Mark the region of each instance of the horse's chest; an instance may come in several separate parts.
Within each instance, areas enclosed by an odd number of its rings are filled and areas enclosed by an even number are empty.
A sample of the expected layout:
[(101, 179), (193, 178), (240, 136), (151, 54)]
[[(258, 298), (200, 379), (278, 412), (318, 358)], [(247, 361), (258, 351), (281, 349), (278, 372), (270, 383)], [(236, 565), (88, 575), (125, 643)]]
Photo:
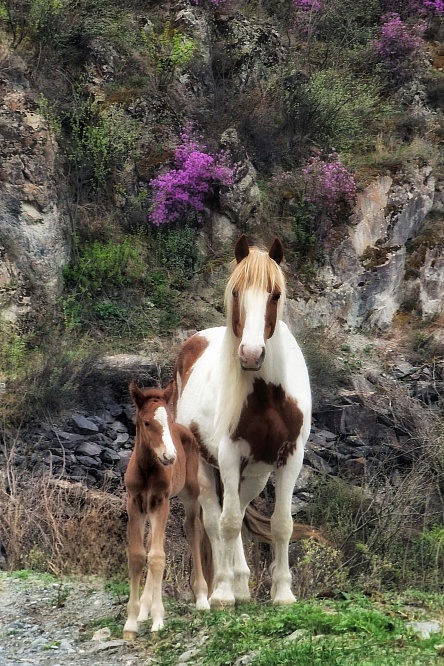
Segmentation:
[(254, 462), (263, 462), (273, 465), (284, 464), (286, 459), (293, 451), (303, 423), (303, 415), (295, 400), (287, 397), (281, 385), (270, 384), (261, 379), (256, 379), (253, 386), (253, 390), (248, 396), (242, 410), (238, 425), (233, 433), (232, 440), (243, 439), (247, 441), (251, 449), (251, 455)]

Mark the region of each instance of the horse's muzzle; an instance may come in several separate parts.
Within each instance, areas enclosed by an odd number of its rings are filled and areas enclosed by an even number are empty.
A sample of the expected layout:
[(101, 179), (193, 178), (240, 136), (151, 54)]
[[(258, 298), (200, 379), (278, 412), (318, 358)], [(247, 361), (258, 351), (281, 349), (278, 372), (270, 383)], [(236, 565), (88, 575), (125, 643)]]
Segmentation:
[(265, 346), (241, 344), (239, 348), (238, 354), (241, 366), (243, 370), (252, 371), (257, 371), (261, 368), (265, 358), (265, 352), (266, 354)]

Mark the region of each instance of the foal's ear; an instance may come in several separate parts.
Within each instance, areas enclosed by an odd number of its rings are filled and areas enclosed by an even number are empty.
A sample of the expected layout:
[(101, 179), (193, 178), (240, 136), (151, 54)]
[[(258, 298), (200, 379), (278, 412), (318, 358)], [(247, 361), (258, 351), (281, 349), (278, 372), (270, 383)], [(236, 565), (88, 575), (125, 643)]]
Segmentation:
[(145, 397), (142, 391), (139, 387), (136, 381), (132, 380), (129, 386), (129, 390), (132, 400), (136, 407), (140, 409), (145, 401)]
[(284, 254), (284, 248), (282, 243), (279, 238), (275, 238), (275, 239), (269, 250), (269, 255), (278, 265), (282, 262)]
[(246, 235), (242, 234), (239, 238), (236, 243), (234, 252), (237, 263), (240, 263), (244, 258), (248, 256), (249, 252), (249, 247)]

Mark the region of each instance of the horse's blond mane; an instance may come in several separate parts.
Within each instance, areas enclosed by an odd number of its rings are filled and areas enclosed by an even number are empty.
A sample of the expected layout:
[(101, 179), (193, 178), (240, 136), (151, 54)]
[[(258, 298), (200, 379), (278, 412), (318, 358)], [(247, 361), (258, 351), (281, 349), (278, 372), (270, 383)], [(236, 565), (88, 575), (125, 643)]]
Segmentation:
[(232, 312), (232, 295), (233, 291), (237, 291), (239, 295), (241, 308), (242, 308), (242, 296), (246, 288), (251, 288), (261, 291), (266, 291), (270, 293), (277, 289), (281, 292), (281, 300), (280, 307), (282, 307), (285, 301), (286, 291), (286, 283), (284, 274), (280, 266), (269, 256), (268, 252), (255, 247), (249, 247), (249, 253), (240, 263), (232, 262), (231, 269), (231, 274), (226, 287), (225, 294), (225, 306), (228, 322), (231, 318)]
[[(215, 426), (215, 439), (217, 440), (226, 432), (232, 432), (237, 425), (245, 397), (249, 391), (255, 375), (242, 371), (237, 354), (239, 340), (235, 337), (231, 327), (231, 322), (233, 311), (233, 300), (232, 291), (238, 291), (240, 310), (243, 311), (243, 297), (247, 288), (271, 293), (277, 289), (281, 294), (278, 309), (278, 317), (281, 317), (286, 295), (286, 283), (284, 273), (278, 264), (269, 256), (268, 252), (255, 247), (250, 247), (248, 255), (238, 263), (233, 262), (231, 267), (232, 271), (225, 292), (225, 306), (227, 318), (227, 327), (221, 357), (220, 377), (221, 385), (220, 402), (217, 412), (217, 418)], [(273, 347), (273, 338), (268, 343), (269, 347)]]

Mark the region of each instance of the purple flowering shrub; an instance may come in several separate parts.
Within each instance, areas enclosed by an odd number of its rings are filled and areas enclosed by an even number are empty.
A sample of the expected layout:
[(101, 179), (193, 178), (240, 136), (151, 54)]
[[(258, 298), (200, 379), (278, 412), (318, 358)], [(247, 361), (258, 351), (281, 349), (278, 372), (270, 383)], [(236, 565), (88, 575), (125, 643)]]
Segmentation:
[(323, 211), (330, 217), (336, 217), (345, 205), (350, 205), (354, 203), (356, 195), (356, 185), (354, 177), (341, 162), (337, 154), (333, 152), (324, 159), (319, 155), (311, 158), (302, 170), (305, 187), (305, 200)]
[(375, 61), (380, 64), (382, 71), (392, 83), (397, 84), (404, 82), (414, 70), (414, 61), (422, 44), (421, 36), (425, 28), (423, 21), (418, 21), (415, 26), (410, 26), (402, 20), (398, 13), (391, 13), (383, 16), (378, 38), (371, 41), (370, 46)]
[(188, 126), (181, 134), (182, 143), (177, 147), (174, 157), (175, 167), (154, 179), (150, 182), (153, 192), (153, 205), (148, 219), (156, 226), (183, 220), (195, 219), (204, 209), (206, 200), (214, 193), (217, 187), (223, 186), (230, 187), (234, 182), (235, 168), (230, 166), (223, 151), (213, 155), (208, 152), (206, 147), (193, 138)]

